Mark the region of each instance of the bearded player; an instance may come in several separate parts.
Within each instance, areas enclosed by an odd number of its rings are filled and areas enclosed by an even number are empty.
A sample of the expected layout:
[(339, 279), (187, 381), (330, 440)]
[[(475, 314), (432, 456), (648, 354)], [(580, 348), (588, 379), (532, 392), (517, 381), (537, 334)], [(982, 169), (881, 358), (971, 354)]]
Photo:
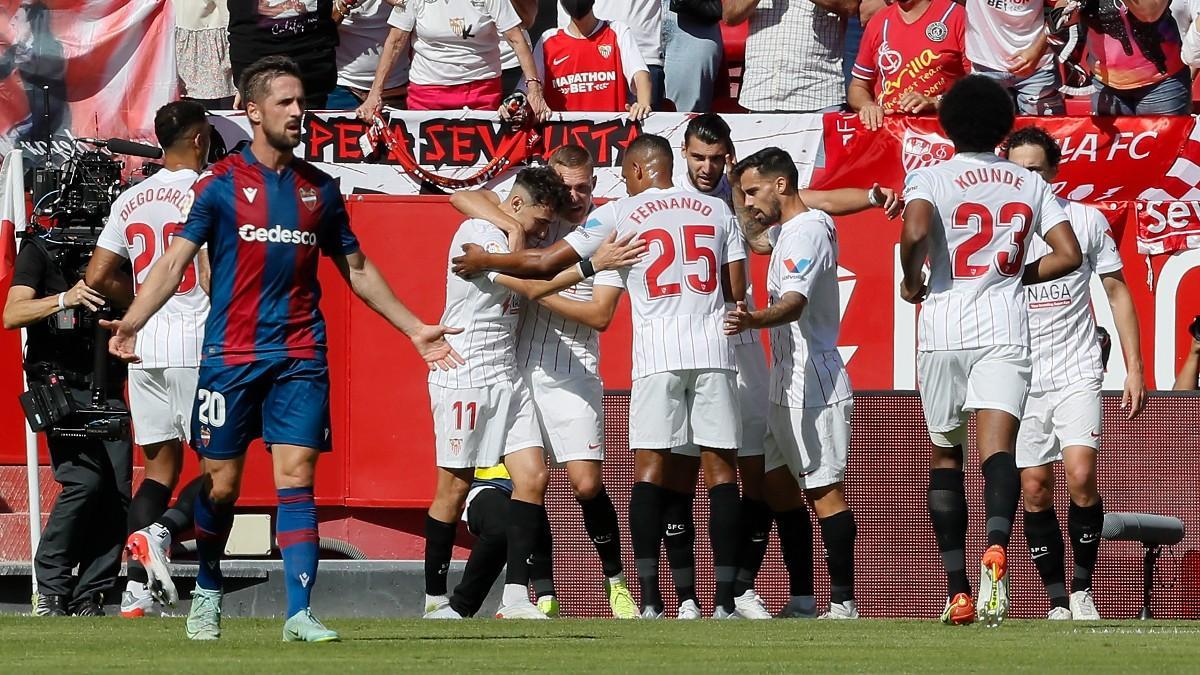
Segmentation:
[[(1030, 552), (1050, 598), (1049, 619), (1099, 620), (1091, 583), (1103, 526), (1103, 506), (1095, 477), (1102, 418), (1101, 391), (1104, 371), (1101, 349), (1091, 308), (1090, 279), (1098, 274), (1108, 298), (1122, 347), (1127, 371), (1122, 402), (1130, 420), (1142, 411), (1146, 399), (1137, 315), (1122, 273), (1122, 262), (1104, 216), (1094, 207), (1059, 199), (1079, 242), (1085, 260), (1077, 270), (1053, 282), (1028, 287), (1025, 294), (1032, 347), (1033, 381), (1017, 440), (1016, 463), (1021, 473), (1025, 530)], [(1040, 175), (1048, 182), (1055, 180), (1061, 155), (1057, 142), (1039, 127), (1027, 127), (1014, 132), (1005, 143), (1007, 159)], [(1070, 498), (1067, 525), (1075, 565), (1069, 596), (1066, 587), (1063, 536), (1053, 505), (1056, 463), (1062, 463)], [(1030, 258), (1044, 254), (1046, 247), (1036, 237), (1030, 247)]]
[[(904, 224), (901, 240), (901, 259), (904, 275), (899, 294), (906, 302), (922, 304), (918, 330), (918, 383), (925, 417), (933, 447), (928, 500), (931, 518), (948, 579), (949, 597), (942, 621), (961, 625), (974, 621), (978, 611), (989, 625), (998, 625), (1006, 616), (1008, 601), (1006, 553), (1021, 489), (1014, 456), (1016, 437), (1031, 379), (1030, 344), (1021, 287), (1054, 280), (1076, 269), (1082, 260), (1079, 245), (1048, 185), (1040, 177), (994, 154), (1013, 126), (1014, 114), (1009, 94), (991, 79), (972, 75), (957, 82), (943, 100), (938, 119), (957, 150), (955, 156), (944, 163), (915, 170), (906, 178)], [(965, 562), (967, 511), (963, 471), (968, 416), (976, 413), (978, 449), (984, 481), (988, 547), (982, 558), (978, 604), (972, 602)], [(1035, 231), (1047, 244), (1051, 252), (1026, 265), (1026, 250)], [(928, 259), (928, 278), (921, 269)]]
[(318, 551), (317, 519), (312, 490), (318, 456), (330, 448), (329, 384), (324, 321), (319, 309), (318, 261), (321, 253), (329, 256), (354, 293), (408, 337), (431, 369), (450, 369), (462, 362), (443, 337), (458, 330), (424, 324), (395, 297), (384, 278), (364, 254), (349, 226), (344, 202), (333, 179), (293, 154), (301, 139), (304, 93), (297, 64), (284, 57), (265, 57), (244, 72), (239, 91), (254, 135), (251, 145), (214, 165), (195, 185), (186, 224), (145, 281), (123, 320), (104, 323), (114, 332), (109, 351), (128, 361), (137, 361), (137, 334), (175, 293), (202, 244), (207, 244), (212, 268), (211, 310), (207, 320), (191, 438), (203, 462), (205, 482), (194, 504), (199, 570), (186, 627), (191, 640), (219, 639), (223, 580), (219, 563), (232, 525), (248, 444), (260, 436), (270, 448), (278, 497), (277, 536), (282, 552), (288, 609), (283, 634), (284, 641), (326, 642), (340, 639), (312, 615), (308, 603), (316, 579)]

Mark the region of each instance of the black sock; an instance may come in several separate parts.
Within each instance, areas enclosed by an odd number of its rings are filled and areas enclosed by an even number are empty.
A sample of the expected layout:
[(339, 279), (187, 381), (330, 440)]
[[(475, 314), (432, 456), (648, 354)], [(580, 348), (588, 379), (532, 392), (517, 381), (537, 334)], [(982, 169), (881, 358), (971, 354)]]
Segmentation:
[(579, 500), (584, 522), (585, 528), (599, 556), (604, 575), (611, 578), (622, 573), (621, 546), (618, 519), (615, 509), (605, 489), (602, 488), (596, 496), (588, 500)]
[(715, 604), (730, 612), (734, 611), (734, 584), (737, 572), (740, 512), (741, 503), (738, 487), (735, 483), (723, 483), (709, 489), (710, 507), (709, 531), (716, 584), (716, 593)]
[(169, 530), (173, 537), (177, 537), (182, 533), (193, 527), (195, 498), (203, 483), (203, 477), (198, 477), (184, 486), (174, 506), (168, 509), (155, 521)]
[(1031, 557), (1043, 582), (1050, 600), (1051, 607), (1069, 607), (1065, 585), (1065, 570), (1064, 555), (1065, 549), (1061, 528), (1053, 507), (1045, 511), (1034, 512), (1024, 511), (1024, 528)]
[(543, 521), (547, 520), (544, 506), (511, 498), (509, 509), (508, 544), (507, 566), (505, 576), (505, 584), (513, 584), (528, 587), (531, 575), (530, 563), (545, 534)]
[(681, 604), (689, 599), (699, 605), (695, 589), (695, 555), (694, 551), (695, 527), (693, 512), (693, 495), (664, 489), (663, 523), (664, 541), (667, 557), (676, 590), (677, 601)]
[(458, 524), (441, 522), (427, 515), (425, 526), (425, 537), (426, 543), (424, 569), (426, 594), (433, 596), (447, 595), (447, 578)]
[(1013, 452), (998, 452), (991, 457), (980, 466), (984, 477), (985, 509), (988, 546), (999, 545), (1007, 548), (1010, 540), (1013, 522), (1020, 499), (1020, 479)]
[(836, 604), (854, 600), (854, 547), (856, 536), (856, 524), (852, 511), (847, 510), (819, 520), (825, 549), (831, 587), (830, 602)]
[(928, 509), (947, 579), (949, 597), (960, 593), (972, 593), (966, 573), (965, 550), (968, 516), (964, 484), (964, 472), (959, 469), (931, 469), (928, 496)]
[(811, 520), (807, 507), (802, 506), (789, 511), (777, 512), (773, 515), (777, 524), (782, 556), (789, 575), (789, 592), (791, 596), (814, 596), (814, 552)]
[(754, 587), (755, 579), (760, 569), (766, 554), (772, 522), (772, 514), (765, 502), (743, 498), (741, 503), (740, 524), (741, 543), (738, 558), (738, 570), (734, 590), (735, 597)]
[(662, 530), (662, 518), (664, 491), (661, 487), (648, 482), (635, 482), (632, 488), (629, 506), (629, 526), (641, 594), (641, 603), (643, 607), (652, 607), (659, 611), (663, 609), (663, 602), (658, 581), (658, 571)]
[[(151, 479), (144, 479), (130, 504), (127, 516), (127, 533), (132, 533), (151, 525), (168, 507), (173, 489)], [(148, 579), (145, 569), (137, 561), (130, 560), (127, 567), (127, 575), (130, 581), (146, 583)]]
[(542, 521), (536, 547), (530, 559), (530, 566), (529, 573), (535, 596), (539, 598), (549, 595), (555, 595), (553, 576), (552, 534), (544, 506), (541, 510)]
[(1091, 589), (1092, 575), (1096, 560), (1103, 527), (1104, 514), (1102, 501), (1098, 501), (1095, 505), (1087, 507), (1079, 507), (1072, 501), (1069, 507), (1067, 522), (1075, 566), (1072, 584), (1072, 593)]

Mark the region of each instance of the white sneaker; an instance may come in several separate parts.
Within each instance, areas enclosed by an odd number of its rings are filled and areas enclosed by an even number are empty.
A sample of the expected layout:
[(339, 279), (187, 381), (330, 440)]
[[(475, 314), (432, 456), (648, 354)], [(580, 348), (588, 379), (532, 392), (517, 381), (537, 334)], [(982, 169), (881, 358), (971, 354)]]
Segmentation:
[(677, 613), (677, 620), (694, 620), (702, 618), (702, 614), (700, 609), (697, 605), (695, 601), (687, 600), (680, 604)]
[(526, 599), (525, 601), (502, 606), (497, 611), (496, 618), (503, 619), (520, 619), (543, 620), (550, 620), (540, 609)]
[(1049, 620), (1071, 620), (1073, 617), (1071, 610), (1064, 607), (1053, 607), (1049, 612), (1047, 618)]
[(820, 619), (847, 620), (858, 619), (859, 615), (855, 601), (849, 600), (841, 603), (830, 603), (828, 611), (819, 617)]
[(120, 615), (125, 618), (139, 618), (156, 613), (157, 607), (152, 594), (141, 583), (130, 582), (126, 589), (122, 594), (120, 609)]
[(1090, 589), (1082, 591), (1074, 592), (1070, 595), (1069, 602), (1071, 615), (1074, 620), (1100, 620), (1101, 618), (1095, 605), (1093, 596)]
[(792, 597), (785, 606), (776, 616), (776, 618), (788, 618), (811, 619), (817, 618), (815, 598), (808, 596), (802, 597)]
[(439, 595), (433, 596), (429, 595), (425, 595), (424, 614), (427, 616), (449, 606), (449, 598), (444, 595)]
[(126, 541), (125, 550), (129, 558), (141, 564), (146, 571), (147, 579), (145, 586), (156, 600), (165, 605), (174, 606), (178, 600), (178, 593), (167, 566), (169, 561), (170, 533), (163, 527), (153, 525), (130, 534)]
[(720, 606), (717, 606), (714, 610), (712, 616), (713, 619), (740, 619), (742, 618), (736, 609), (731, 612)]
[(761, 597), (756, 594), (755, 590), (751, 588), (747, 590), (741, 595), (735, 598), (735, 609), (737, 614), (742, 618), (754, 620), (760, 620), (772, 618)]
[(424, 619), (439, 620), (447, 619), (452, 620), (462, 619), (463, 617), (456, 611), (447, 604), (431, 612), (426, 612), (423, 616)]

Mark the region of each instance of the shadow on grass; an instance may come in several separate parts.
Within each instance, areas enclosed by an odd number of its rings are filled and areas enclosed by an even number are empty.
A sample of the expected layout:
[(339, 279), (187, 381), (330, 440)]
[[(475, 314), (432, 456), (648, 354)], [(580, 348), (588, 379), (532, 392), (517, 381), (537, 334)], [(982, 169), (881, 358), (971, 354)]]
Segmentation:
[(535, 641), (539, 642), (573, 640), (596, 640), (604, 639), (594, 635), (549, 635), (530, 634), (526, 635), (478, 636), (381, 636), (348, 638), (345, 642), (414, 642), (435, 641), (468, 642), (517, 641)]

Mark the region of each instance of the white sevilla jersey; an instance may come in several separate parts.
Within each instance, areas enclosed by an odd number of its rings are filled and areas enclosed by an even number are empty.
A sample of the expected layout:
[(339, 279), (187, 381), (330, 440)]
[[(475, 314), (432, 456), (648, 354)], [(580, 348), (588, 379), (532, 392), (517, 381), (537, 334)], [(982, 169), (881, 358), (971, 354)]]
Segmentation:
[(773, 403), (790, 408), (821, 407), (851, 398), (852, 392), (848, 375), (837, 347), (840, 324), (840, 295), (837, 274), (838, 246), (835, 225), (827, 213), (809, 210), (770, 230), (773, 246), (767, 280), (770, 303), (775, 305), (789, 292), (801, 293), (808, 301), (799, 319), (770, 329), (772, 361), (769, 397)]
[[(1109, 224), (1099, 210), (1082, 204), (1058, 200), (1066, 212), (1080, 245), (1084, 261), (1078, 269), (1059, 279), (1025, 288), (1031, 344), (1032, 372), (1031, 391), (1036, 393), (1060, 390), (1071, 384), (1104, 378), (1101, 352), (1091, 307), (1090, 280), (1092, 274), (1106, 274), (1122, 270), (1123, 265), (1115, 244), (1108, 231)], [(1035, 260), (1049, 253), (1050, 249), (1039, 236), (1030, 243), (1029, 260)]]
[[(538, 302), (526, 302), (522, 310), (517, 330), (516, 365), (523, 370), (539, 368), (546, 372), (567, 375), (588, 374), (598, 376), (599, 336), (597, 331), (587, 326), (560, 316)], [(619, 274), (612, 270), (602, 272), (558, 293), (564, 298), (582, 302), (591, 302), (594, 285), (622, 286)], [(564, 238), (574, 228), (569, 224), (557, 220), (540, 246), (545, 248)]]
[(1068, 219), (1042, 177), (990, 153), (961, 153), (943, 163), (909, 172), (905, 185), (904, 201), (924, 200), (934, 205), (934, 222), (929, 235), (929, 292), (921, 308), (918, 332), (918, 350), (925, 351), (971, 349), (999, 345), (1030, 346), (1021, 277), (1024, 268), (1028, 243), (1034, 233), (1043, 234)]
[(446, 336), (446, 341), (465, 359), (465, 364), (447, 371), (435, 370), (429, 373), (427, 382), (451, 389), (475, 388), (510, 381), (515, 375), (515, 331), (521, 307), (520, 297), (493, 281), (498, 275), (494, 272), (464, 280), (452, 272), (451, 258), (461, 255), (464, 244), (477, 244), (490, 253), (505, 253), (509, 251), (506, 235), (494, 225), (484, 220), (468, 219), (460, 225), (451, 243), (447, 257), (446, 304), (440, 323), (444, 325), (463, 328), (463, 333)]
[[(153, 265), (169, 247), (172, 238), (182, 230), (190, 203), (192, 187), (199, 175), (190, 169), (174, 171), (163, 169), (120, 195), (112, 205), (109, 218), (97, 241), (97, 245), (131, 260), (135, 294), (147, 278)], [(129, 367), (136, 368), (199, 367), (205, 324), (210, 305), (209, 297), (200, 286), (198, 264), (193, 260), (176, 292), (158, 312), (150, 318), (138, 336), (136, 351), (142, 362)]]
[(615, 228), (618, 238), (633, 232), (648, 244), (648, 253), (640, 262), (620, 272), (631, 299), (633, 319), (633, 379), (661, 372), (695, 369), (735, 370), (731, 342), (723, 334), (724, 299), (721, 281), (724, 264), (745, 258), (740, 235), (727, 206), (718, 199), (685, 191), (651, 188), (640, 194), (606, 204), (592, 213), (587, 222), (564, 238), (582, 258), (589, 258)]
[[(693, 183), (687, 169), (687, 161), (678, 161), (676, 166), (682, 170), (677, 171), (673, 181), (680, 190), (708, 195), (723, 200), (733, 213), (732, 196), (732, 189), (728, 181), (727, 177), (723, 176), (712, 192), (703, 192)], [(735, 346), (746, 344), (760, 344), (760, 331), (756, 330), (742, 332), (729, 338)], [(747, 263), (747, 285), (745, 298), (748, 308), (753, 312), (756, 308), (753, 297), (753, 288), (749, 281), (750, 269)], [(745, 242), (743, 237), (743, 249), (746, 249)], [(733, 309), (732, 304), (726, 309)]]

